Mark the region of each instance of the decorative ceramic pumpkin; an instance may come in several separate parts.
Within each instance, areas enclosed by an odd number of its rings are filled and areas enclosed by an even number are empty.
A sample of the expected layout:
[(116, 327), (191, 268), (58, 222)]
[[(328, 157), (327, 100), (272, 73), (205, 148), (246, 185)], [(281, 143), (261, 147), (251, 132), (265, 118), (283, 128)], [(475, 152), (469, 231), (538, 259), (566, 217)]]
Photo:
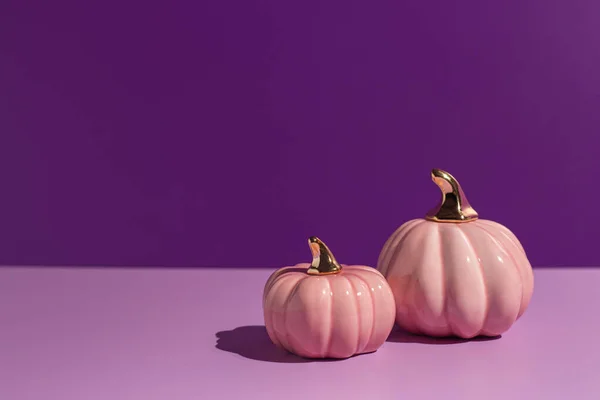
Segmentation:
[(347, 358), (357, 354), (374, 352), (384, 343), (393, 328), (395, 316), (395, 303), (391, 289), (383, 276), (373, 267), (354, 265), (340, 265), (325, 244), (316, 237), (311, 237), (308, 242), (313, 255), (312, 265), (307, 263), (280, 269), (272, 274), (265, 285), (263, 299), (264, 318), (267, 331), (273, 343), (297, 355), (308, 358)]
[(527, 308), (533, 292), (533, 272), (525, 252), (519, 241), (509, 229), (495, 222), (478, 219), (478, 215), (468, 202), (457, 180), (445, 171), (433, 169), (432, 178), (442, 191), (441, 204), (428, 213), (425, 219), (416, 219), (405, 223), (388, 239), (379, 257), (377, 269), (386, 277), (394, 293), (396, 304), (396, 323), (409, 332), (434, 336), (456, 336), (468, 338), (480, 335), (497, 336), (508, 330)]

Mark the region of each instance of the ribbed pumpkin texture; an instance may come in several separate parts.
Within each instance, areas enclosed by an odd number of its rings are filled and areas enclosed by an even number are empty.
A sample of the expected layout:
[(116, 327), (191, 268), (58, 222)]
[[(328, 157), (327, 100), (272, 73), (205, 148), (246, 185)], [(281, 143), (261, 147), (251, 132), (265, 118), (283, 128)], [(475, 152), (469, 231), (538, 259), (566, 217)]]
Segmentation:
[(388, 239), (379, 257), (377, 268), (386, 278), (392, 289), (396, 303), (396, 323), (409, 332), (434, 336), (455, 336), (469, 338), (480, 335), (496, 336), (506, 332), (528, 307), (533, 291), (533, 271), (522, 246), (513, 233), (505, 227), (495, 222), (481, 219), (465, 223), (442, 223), (419, 219), (406, 222)]
[(391, 289), (385, 279), (376, 269), (365, 266), (352, 266), (344, 265), (340, 273), (316, 276), (307, 274), (308, 263), (280, 269), (272, 274), (265, 285), (263, 300), (264, 317), (267, 332), (274, 344), (300, 356), (310, 358), (345, 358), (358, 354), (376, 351), (385, 341), (393, 328), (395, 315), (395, 304)]

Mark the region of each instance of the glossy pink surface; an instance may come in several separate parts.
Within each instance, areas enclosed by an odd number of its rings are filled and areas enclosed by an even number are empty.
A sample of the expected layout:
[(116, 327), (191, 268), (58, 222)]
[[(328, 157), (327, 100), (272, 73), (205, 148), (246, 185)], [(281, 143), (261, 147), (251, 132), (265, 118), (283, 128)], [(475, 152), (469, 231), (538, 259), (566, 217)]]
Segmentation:
[(386, 278), (392, 288), (396, 302), (396, 323), (410, 332), (438, 336), (455, 335), (466, 339), (478, 335), (495, 336), (507, 331), (526, 310), (533, 292), (533, 271), (522, 246), (514, 234), (505, 227), (493, 221), (481, 220), (465, 223), (440, 223), (417, 219), (405, 223), (387, 241), (380, 255), (377, 268)]
[(305, 273), (310, 264), (300, 264), (278, 270), (270, 276), (265, 286), (263, 298), (263, 306), (266, 329), (273, 343), (295, 354), (309, 358), (345, 358), (358, 354), (376, 351), (387, 339), (393, 327), (395, 315), (395, 303), (391, 289), (383, 276), (373, 268), (365, 266), (343, 266), (341, 273), (330, 275), (312, 276)]

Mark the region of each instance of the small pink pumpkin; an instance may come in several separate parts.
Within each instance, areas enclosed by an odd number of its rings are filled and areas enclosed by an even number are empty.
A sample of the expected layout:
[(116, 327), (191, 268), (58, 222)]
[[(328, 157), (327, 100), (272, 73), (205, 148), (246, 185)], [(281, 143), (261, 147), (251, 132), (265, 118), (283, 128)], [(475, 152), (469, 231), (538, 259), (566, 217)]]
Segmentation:
[(460, 186), (454, 177), (445, 171), (433, 169), (432, 178), (442, 191), (442, 200), (439, 206), (428, 213), (425, 219), (416, 219), (403, 224), (387, 241), (379, 257), (377, 268), (387, 279), (395, 296), (397, 324), (409, 332), (434, 336), (457, 336), (467, 339), (479, 335), (496, 336), (508, 330), (527, 308), (533, 293), (533, 272), (523, 247), (513, 233), (505, 227), (495, 222), (478, 219), (478, 215), (468, 202)]
[(270, 276), (264, 288), (263, 303), (265, 324), (269, 336), (274, 344), (302, 357), (311, 358), (347, 358), (357, 354), (374, 352), (384, 343), (393, 328), (395, 315), (395, 303), (391, 289), (385, 279), (376, 269), (365, 266), (339, 265), (326, 245), (316, 237), (310, 237), (309, 243), (313, 256), (313, 262), (279, 269)]

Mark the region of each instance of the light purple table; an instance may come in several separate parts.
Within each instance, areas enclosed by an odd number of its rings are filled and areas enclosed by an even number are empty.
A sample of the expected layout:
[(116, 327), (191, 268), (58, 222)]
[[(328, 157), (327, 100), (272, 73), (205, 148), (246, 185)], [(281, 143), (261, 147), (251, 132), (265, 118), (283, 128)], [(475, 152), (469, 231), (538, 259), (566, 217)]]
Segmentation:
[(264, 329), (261, 307), (262, 288), (271, 270), (222, 270), (5, 268), (0, 268), (0, 400), (131, 400), (304, 399), (544, 399), (600, 399), (600, 269), (536, 269), (536, 288), (530, 308), (523, 318), (500, 339), (481, 341), (434, 340), (395, 333), (378, 352), (341, 361), (307, 361), (277, 350), (271, 345)]

